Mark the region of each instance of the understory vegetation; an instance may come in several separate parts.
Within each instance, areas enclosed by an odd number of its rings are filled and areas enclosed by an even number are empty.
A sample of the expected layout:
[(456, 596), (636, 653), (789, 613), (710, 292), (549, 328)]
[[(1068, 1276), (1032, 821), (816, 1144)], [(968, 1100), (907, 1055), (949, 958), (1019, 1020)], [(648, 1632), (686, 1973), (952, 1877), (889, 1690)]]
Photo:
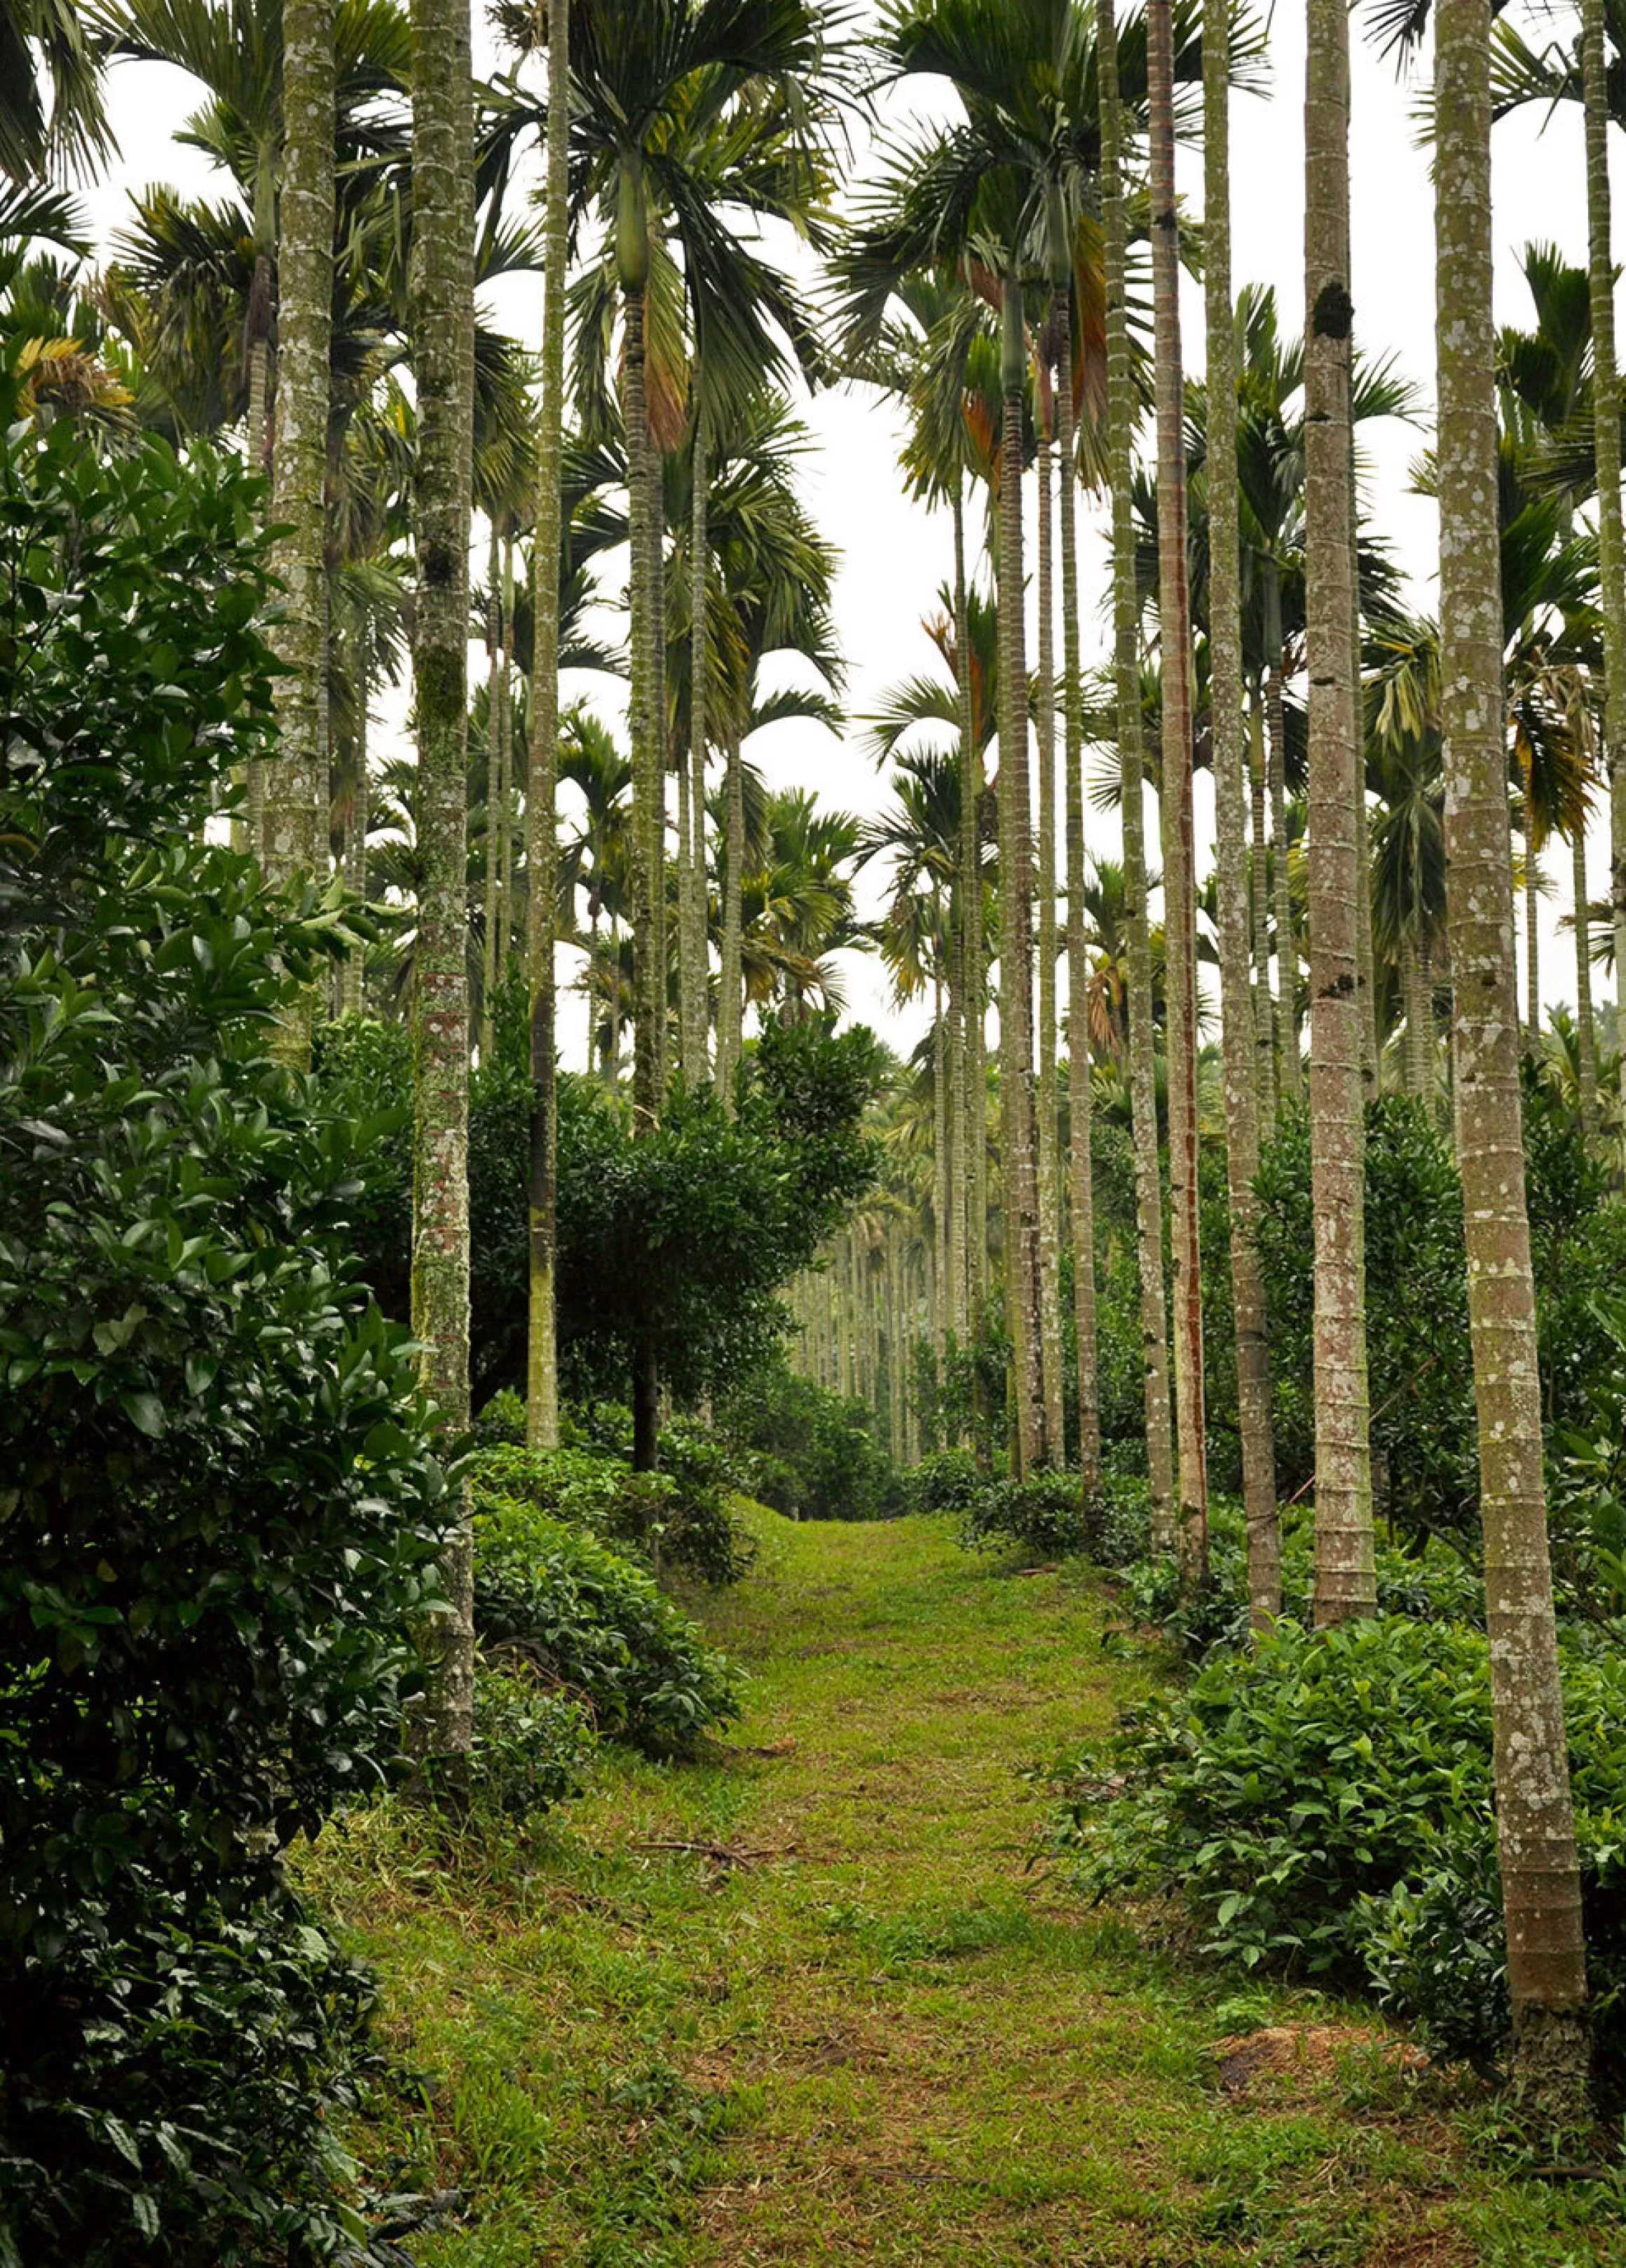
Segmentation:
[[(1626, 535), (1610, 144), (1626, 128), (1626, 0), (1306, 0), (1301, 27), (1231, 0), (0, 0), (0, 2268), (1619, 2268), (1626, 2229)], [(1513, 239), (1491, 144), (1553, 127), (1536, 241)], [(177, 188), (127, 174), (157, 126), (178, 148)], [(1356, 26), (1416, 83), (1379, 94)], [(1279, 159), (1303, 136), (1302, 236)]]

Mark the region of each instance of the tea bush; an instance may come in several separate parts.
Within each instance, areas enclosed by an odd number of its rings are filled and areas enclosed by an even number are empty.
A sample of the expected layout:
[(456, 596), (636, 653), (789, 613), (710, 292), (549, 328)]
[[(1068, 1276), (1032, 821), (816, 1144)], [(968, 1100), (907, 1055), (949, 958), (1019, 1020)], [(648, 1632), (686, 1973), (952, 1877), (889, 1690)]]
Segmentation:
[(1063, 1471), (1041, 1471), (1022, 1481), (1006, 1479), (990, 1482), (977, 1490), (965, 1511), (960, 1538), (968, 1548), (982, 1550), (1012, 1542), (1037, 1558), (1058, 1557), (1084, 1550), (1089, 1538), (1089, 1519), (1078, 1476)]
[[(1057, 1837), (1089, 1896), (1148, 1889), (1177, 1896), (1199, 1921), (1207, 1951), (1250, 1967), (1264, 1962), (1375, 1984), (1447, 2051), (1492, 2054), (1507, 2021), (1495, 1865), (1488, 1646), (1480, 1631), (1394, 1615), (1312, 1632), (1286, 1621), (1247, 1653), (1215, 1653), (1184, 1688), (1128, 1715), (1115, 1737), (1088, 1761), (1058, 1822)], [(1607, 2052), (1618, 2057), (1626, 2043), (1626, 1857), (1619, 1803), (1626, 1767), (1626, 1660), (1566, 1658), (1566, 1709), (1597, 2033)]]
[(562, 1522), (523, 1498), (496, 1494), (488, 1485), (477, 1492), (475, 1519), (475, 1621), (482, 1645), (521, 1658), (563, 1695), (584, 1704), (597, 1731), (656, 1753), (688, 1750), (701, 1735), (734, 1719), (741, 1707), (739, 1675), (722, 1654), (706, 1646), (694, 1625), (659, 1590), (651, 1577), (586, 1532)]

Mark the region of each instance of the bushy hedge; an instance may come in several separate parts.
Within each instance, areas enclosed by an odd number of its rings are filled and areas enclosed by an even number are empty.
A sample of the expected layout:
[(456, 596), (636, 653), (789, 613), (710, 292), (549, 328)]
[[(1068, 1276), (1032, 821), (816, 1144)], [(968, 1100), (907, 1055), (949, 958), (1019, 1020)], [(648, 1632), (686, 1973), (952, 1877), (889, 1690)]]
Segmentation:
[(404, 1332), (385, 1322), (347, 1275), (347, 1224), (385, 1124), (360, 1125), (268, 1057), (267, 1042), (344, 938), (342, 908), (267, 891), (250, 860), (199, 836), (233, 766), (274, 760), (259, 490), (234, 461), (179, 460), (156, 442), (102, 464), (60, 422), (44, 440), (14, 429), (0, 461), (0, 543), (10, 573), (0, 642), (7, 747), (0, 803), (0, 2027), (7, 2067), (0, 2103), (0, 2257), (97, 2268), (220, 2268), (276, 2258), (360, 2259), (366, 2233), (349, 2207), (329, 2113), (352, 2089), (372, 1990), (283, 1885), (278, 1852), (398, 1764), (402, 1706), (421, 1682), (411, 1632), (433, 1607), (450, 1499)]
[(584, 1704), (597, 1731), (656, 1753), (688, 1751), (700, 1736), (732, 1720), (740, 1712), (740, 1678), (725, 1657), (705, 1645), (694, 1624), (660, 1591), (651, 1576), (583, 1530), (565, 1524), (523, 1497), (499, 1494), (488, 1483), (477, 1485), (475, 1499), (475, 1622), (480, 1641), (489, 1652), (518, 1657), (566, 1697)]
[(975, 1491), (965, 1510), (960, 1531), (962, 1542), (970, 1549), (985, 1550), (1012, 1543), (1034, 1557), (1047, 1559), (1081, 1552), (1089, 1539), (1089, 1518), (1078, 1475), (1058, 1470), (1039, 1472), (1022, 1481), (1008, 1478), (989, 1481)]
[(739, 1580), (754, 1562), (755, 1546), (732, 1509), (728, 1477), (732, 1471), (725, 1454), (695, 1427), (675, 1426), (662, 1432), (662, 1470), (641, 1474), (614, 1454), (578, 1446), (538, 1453), (504, 1440), (477, 1453), (473, 1469), (477, 1497), (518, 1500), (611, 1544), (658, 1576), (678, 1571), (716, 1587)]
[(889, 1455), (876, 1437), (874, 1415), (864, 1403), (831, 1394), (778, 1360), (753, 1368), (717, 1411), (719, 1429), (736, 1449), (759, 1462), (745, 1470), (751, 1494), (789, 1515), (815, 1519), (865, 1520), (894, 1516), (904, 1506), (901, 1485)]
[[(1445, 2051), (1493, 2056), (1507, 2028), (1508, 2008), (1495, 1852), (1488, 1646), (1483, 1634), (1459, 1625), (1394, 1615), (1313, 1632), (1287, 1621), (1250, 1651), (1216, 1653), (1181, 1690), (1139, 1708), (1084, 1766), (1062, 1816), (1057, 1836), (1089, 1896), (1151, 1890), (1177, 1896), (1199, 1921), (1206, 1950), (1224, 1958), (1371, 1983)], [(1566, 1704), (1596, 2038), (1617, 2060), (1626, 2050), (1626, 1845), (1619, 1809), (1626, 1773), (1626, 1660), (1619, 1654), (1565, 1660)]]

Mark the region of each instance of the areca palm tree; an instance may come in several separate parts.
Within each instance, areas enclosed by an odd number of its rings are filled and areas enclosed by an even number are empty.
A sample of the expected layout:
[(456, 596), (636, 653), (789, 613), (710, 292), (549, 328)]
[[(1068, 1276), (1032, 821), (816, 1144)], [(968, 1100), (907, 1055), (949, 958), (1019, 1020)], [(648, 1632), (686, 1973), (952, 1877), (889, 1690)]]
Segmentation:
[(1135, 405), (1130, 361), (1126, 265), (1127, 228), (1119, 48), (1113, 0), (1098, 0), (1101, 184), (1106, 254), (1108, 448), (1113, 511), (1115, 675), (1122, 805), (1123, 874), (1128, 901), (1129, 1079), (1136, 1160), (1137, 1255), (1151, 1507), (1151, 1539), (1155, 1550), (1167, 1550), (1176, 1541), (1166, 1314), (1163, 1275), (1163, 1217), (1159, 1151), (1143, 785), (1143, 737), (1132, 487)]
[(1230, 286), (1228, 0), (1210, 0), (1205, 14), (1204, 88), (1207, 330), (1209, 601), (1213, 768), (1215, 782), (1230, 1248), (1239, 1416), (1247, 1542), (1250, 1620), (1256, 1631), (1269, 1628), (1281, 1606), (1280, 1546), (1264, 1287), (1257, 1246), (1258, 1201), (1254, 1187), (1260, 1161), (1258, 1065), (1250, 992), (1249, 910), (1246, 868), (1240, 539), (1237, 429), (1236, 325)]
[(694, 304), (706, 303), (706, 349), (713, 378), (748, 391), (747, 372), (773, 368), (776, 357), (766, 312), (784, 292), (729, 225), (753, 225), (773, 203), (752, 172), (748, 142), (734, 151), (739, 164), (719, 163), (720, 139), (756, 105), (818, 114), (813, 92), (826, 65), (826, 44), (818, 14), (793, 0), (606, 0), (576, 16), (571, 38), (574, 131), (583, 160), (581, 200), (593, 202), (613, 254), (622, 306), (622, 416), (629, 493), (632, 731), (638, 821), (634, 833), (634, 927), (638, 979), (636, 1107), (644, 1126), (658, 1115), (665, 1051), (665, 959), (660, 946), (664, 819), (663, 705), (658, 690), (664, 582), (646, 385), (650, 289), (663, 228), (680, 242)]
[(1365, 1300), (1365, 1094), (1363, 1031), (1371, 1012), (1363, 998), (1357, 891), (1365, 887), (1357, 806), (1365, 791), (1358, 758), (1350, 263), (1348, 19), (1342, 0), (1312, 0), (1308, 21), (1306, 136), (1305, 404), (1306, 647), (1309, 673), (1311, 957), (1310, 1127), (1315, 1228), (1313, 1337), (1316, 1424), (1315, 1620), (1328, 1624), (1376, 1612)]
[(1584, 2115), (1586, 2089), (1586, 1968), (1546, 1526), (1534, 1299), (1524, 1181), (1505, 1161), (1523, 1155), (1515, 991), (1506, 939), (1512, 924), (1511, 875), (1502, 723), (1502, 605), (1485, 563), (1497, 556), (1497, 415), (1491, 291), (1490, 13), (1486, 0), (1440, 0), (1436, 24), (1436, 82), (1442, 714), (1447, 776), (1447, 880), (1455, 1002), (1456, 1091), (1479, 1440), (1499, 1850), (1514, 2026), (1514, 2060), (1532, 2097), (1566, 2126)]
[[(416, 568), (412, 652), (418, 752), (418, 846), (423, 866), (413, 1014), (415, 1131), (412, 1298), (414, 1336), (424, 1346), (425, 1381), (452, 1432), (462, 1432), (468, 1412), (468, 1304), (467, 851), (467, 706), (469, 525), (475, 423), (475, 261), (473, 91), (468, 0), (413, 0), (413, 217), (409, 311), (418, 412), (414, 511)], [(466, 1509), (445, 1558), (447, 1610), (441, 1640), (432, 1743), (445, 1755), (466, 1757), (473, 1735), (472, 1536)]]
[(1193, 805), (1194, 717), (1184, 431), (1184, 388), (1178, 301), (1179, 248), (1174, 178), (1174, 41), (1170, 0), (1147, 0), (1159, 577), (1159, 621), (1161, 666), (1166, 949), (1168, 976), (1169, 1167), (1180, 1553), (1184, 1587), (1194, 1592), (1206, 1577), (1208, 1510), (1200, 1242), (1195, 835)]
[(527, 1196), (528, 1264), (526, 1432), (532, 1448), (552, 1449), (558, 1440), (558, 1370), (556, 1317), (556, 1024), (555, 894), (546, 884), (556, 860), (560, 632), (558, 564), (563, 547), (563, 452), (565, 371), (565, 292), (569, 224), (570, 0), (551, 0), (548, 13), (549, 102), (546, 136), (543, 335), (537, 443), (531, 721), (526, 771), (526, 862), (532, 883), (527, 906), (526, 954), (532, 1103)]

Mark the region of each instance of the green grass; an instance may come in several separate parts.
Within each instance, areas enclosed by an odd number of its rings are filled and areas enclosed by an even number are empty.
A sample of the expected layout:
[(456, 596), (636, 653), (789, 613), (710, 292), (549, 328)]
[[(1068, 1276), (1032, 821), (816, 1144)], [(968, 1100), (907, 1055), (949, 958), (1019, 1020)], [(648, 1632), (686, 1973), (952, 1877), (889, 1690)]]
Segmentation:
[[(1405, 2073), (1372, 2012), (1179, 1965), (1144, 1946), (1129, 1916), (1081, 1911), (1063, 1880), (1028, 1864), (1047, 1793), (1029, 1771), (1098, 1729), (1159, 1672), (1152, 1658), (1101, 1646), (1101, 1587), (1082, 1569), (1025, 1578), (960, 1552), (945, 1523), (797, 1527), (761, 1513), (759, 1570), (706, 1614), (715, 1637), (753, 1672), (749, 1712), (728, 1755), (688, 1768), (612, 1756), (596, 1793), (540, 1831), (458, 1837), (396, 1807), (363, 1815), (313, 1855), (309, 1876), (382, 1976), (385, 2036), (396, 2065), (359, 2139), (380, 2189), (460, 2194), (408, 2243), (424, 2268), (648, 2268), (802, 2262), (1187, 2268), (1348, 2263), (1348, 2268), (1562, 2268), (1623, 2257), (1623, 2192), (1616, 2183), (1521, 2182), (1496, 2111), (1471, 2083)], [(1281, 2070), (1227, 2085), (1214, 2043), (1274, 2026)], [(760, 1854), (740, 1866), (661, 1841)], [(1316, 2027), (1303, 2051), (1284, 2028)]]

